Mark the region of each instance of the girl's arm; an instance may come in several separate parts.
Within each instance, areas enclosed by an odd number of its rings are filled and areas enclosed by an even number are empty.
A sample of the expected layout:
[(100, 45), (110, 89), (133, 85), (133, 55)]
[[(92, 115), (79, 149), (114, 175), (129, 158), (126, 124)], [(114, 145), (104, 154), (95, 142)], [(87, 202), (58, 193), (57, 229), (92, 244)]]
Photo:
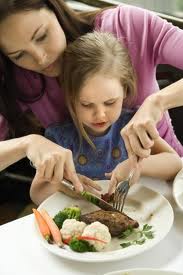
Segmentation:
[(162, 138), (157, 138), (159, 139), (156, 139), (153, 147), (152, 148), (152, 154), (147, 158), (142, 160), (141, 165), (141, 175), (146, 176), (154, 177), (166, 180), (171, 180), (175, 177), (178, 172), (182, 167), (182, 161), (180, 157), (177, 154)]

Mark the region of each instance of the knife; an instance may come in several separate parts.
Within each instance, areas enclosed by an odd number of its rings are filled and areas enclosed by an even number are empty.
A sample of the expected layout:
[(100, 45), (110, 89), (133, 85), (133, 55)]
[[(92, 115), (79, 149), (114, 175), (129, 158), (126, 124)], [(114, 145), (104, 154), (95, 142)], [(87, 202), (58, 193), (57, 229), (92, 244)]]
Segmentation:
[[(89, 202), (93, 204), (106, 211), (120, 212), (121, 214), (121, 212), (117, 210), (111, 205), (99, 197), (87, 191), (83, 191), (79, 193), (82, 197), (83, 198)], [(65, 179), (63, 179), (62, 182), (62, 184), (70, 189), (70, 190), (75, 191), (75, 188), (71, 182)]]

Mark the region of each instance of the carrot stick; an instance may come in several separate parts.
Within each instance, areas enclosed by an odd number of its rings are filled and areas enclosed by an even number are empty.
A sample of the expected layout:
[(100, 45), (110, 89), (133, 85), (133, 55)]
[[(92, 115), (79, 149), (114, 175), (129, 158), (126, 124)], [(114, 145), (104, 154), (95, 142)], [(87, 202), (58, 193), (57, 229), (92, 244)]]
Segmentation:
[(46, 222), (42, 216), (39, 212), (38, 210), (33, 208), (32, 210), (35, 216), (39, 229), (41, 233), (45, 240), (46, 239), (48, 242), (50, 239), (51, 233), (49, 228)]
[[(80, 236), (76, 237), (76, 239), (81, 240), (87, 240), (85, 241), (89, 240), (98, 241), (104, 243), (108, 243), (105, 241), (101, 240), (94, 237), (86, 236)], [(68, 237), (68, 238), (63, 240), (63, 241), (65, 244), (69, 244), (72, 238), (73, 237)]]
[(86, 236), (81, 236), (77, 237), (78, 239), (79, 240), (89, 240), (98, 241), (104, 243), (108, 243), (105, 241), (101, 240), (94, 237)]
[(61, 238), (61, 233), (58, 227), (54, 221), (50, 216), (46, 210), (44, 209), (40, 210), (41, 214), (46, 222), (51, 232), (51, 234), (53, 238), (53, 239), (58, 246), (61, 247), (63, 246), (62, 237)]

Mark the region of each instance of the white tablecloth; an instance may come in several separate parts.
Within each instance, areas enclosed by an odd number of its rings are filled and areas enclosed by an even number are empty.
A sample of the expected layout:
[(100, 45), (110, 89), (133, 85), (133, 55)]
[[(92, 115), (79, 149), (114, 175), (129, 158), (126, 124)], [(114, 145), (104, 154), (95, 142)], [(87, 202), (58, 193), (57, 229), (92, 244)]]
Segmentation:
[(33, 223), (32, 222), (33, 216), (31, 215), (0, 226), (0, 275), (7, 275), (11, 274), (16, 275), (64, 275), (83, 275), (101, 275), (106, 272), (123, 269), (140, 267), (157, 268), (168, 270), (173, 270), (183, 272), (183, 214), (176, 206), (171, 193), (172, 185), (150, 179), (144, 179), (142, 183), (160, 192), (168, 198), (174, 209), (175, 217), (174, 225), (166, 237), (160, 243), (150, 250), (142, 254), (129, 259), (114, 262), (104, 263), (90, 264), (75, 262), (64, 260), (48, 252), (38, 241), (32, 230)]

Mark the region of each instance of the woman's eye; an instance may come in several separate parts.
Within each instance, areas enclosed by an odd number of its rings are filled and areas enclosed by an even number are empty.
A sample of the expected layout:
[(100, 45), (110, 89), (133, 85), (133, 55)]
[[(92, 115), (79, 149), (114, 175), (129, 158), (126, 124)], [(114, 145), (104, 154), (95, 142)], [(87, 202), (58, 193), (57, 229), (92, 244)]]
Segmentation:
[(38, 42), (40, 42), (46, 39), (47, 35), (47, 33), (44, 34), (35, 40)]
[(18, 60), (23, 57), (24, 53), (22, 51), (21, 53), (14, 57), (12, 57), (16, 60)]

